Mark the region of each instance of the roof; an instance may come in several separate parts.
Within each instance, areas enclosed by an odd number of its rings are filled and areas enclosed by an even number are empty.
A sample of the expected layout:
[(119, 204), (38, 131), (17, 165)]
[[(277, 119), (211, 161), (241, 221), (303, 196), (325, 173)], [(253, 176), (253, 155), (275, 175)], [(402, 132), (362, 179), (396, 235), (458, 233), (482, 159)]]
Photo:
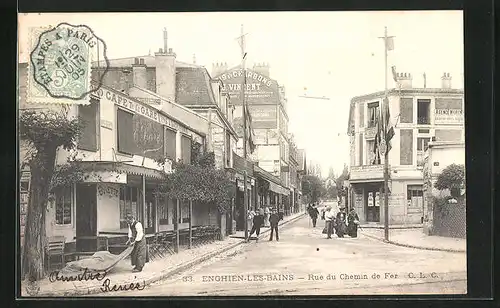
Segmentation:
[(212, 89), (211, 79), (206, 68), (202, 67), (177, 67), (176, 86), (176, 103), (183, 105), (216, 105), (216, 101)]
[[(144, 59), (144, 64), (148, 67), (156, 67), (155, 55), (146, 55), (144, 56), (137, 56), (121, 58), (113, 59), (108, 59), (108, 63), (109, 67), (129, 67), (135, 63), (136, 58), (140, 59)], [(186, 67), (201, 68), (204, 66), (184, 62), (176, 60), (176, 67)], [(99, 61), (93, 61), (92, 64), (93, 67), (99, 66), (106, 67), (106, 60), (101, 60)]]

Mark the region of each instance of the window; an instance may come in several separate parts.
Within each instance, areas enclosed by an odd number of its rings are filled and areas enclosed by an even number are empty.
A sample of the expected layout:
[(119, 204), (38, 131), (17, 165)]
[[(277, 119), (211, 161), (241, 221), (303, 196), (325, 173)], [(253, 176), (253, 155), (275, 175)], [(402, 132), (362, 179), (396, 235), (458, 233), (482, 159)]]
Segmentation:
[(364, 107), (365, 107), (364, 103), (360, 103), (358, 109), (359, 107), (359, 127), (362, 128), (364, 127), (364, 121), (365, 123), (364, 114)]
[(56, 225), (68, 225), (72, 223), (71, 209), (72, 201), (71, 203), (72, 191), (72, 186), (65, 187), (56, 193), (56, 202), (55, 206), (56, 212)]
[(400, 122), (403, 123), (413, 123), (413, 99), (411, 98), (401, 98), (400, 101)]
[(168, 225), (169, 223), (169, 201), (167, 197), (166, 199), (166, 195), (161, 194), (159, 195), (158, 196), (158, 208), (159, 224), (162, 225)]
[(364, 138), (363, 133), (360, 133), (359, 138), (359, 165), (363, 165), (363, 148)]
[(374, 164), (375, 155), (374, 151), (375, 141), (373, 140), (367, 140), (366, 144), (366, 148), (367, 152), (366, 153), (367, 163), (365, 164), (370, 165)]
[(165, 146), (166, 150), (165, 153), (166, 157), (172, 159), (170, 160), (176, 161), (176, 135), (177, 135), (176, 131), (166, 128), (165, 131)]
[(407, 188), (407, 205), (410, 207), (418, 207), (423, 205), (423, 185), (408, 185)]
[(229, 167), (230, 167), (231, 149), (231, 135), (228, 133), (226, 133), (225, 151), (225, 153), (226, 159), (225, 157), (226, 162), (226, 166)]
[(427, 150), (429, 141), (430, 141), (430, 138), (417, 138), (417, 151), (423, 151), (425, 152)]
[(91, 151), (98, 151), (98, 115), (98, 101), (91, 99), (89, 105), (78, 105), (78, 116), (80, 121), (82, 121), (83, 127), (81, 134), (78, 141), (78, 149), (86, 150)]
[(417, 123), (420, 124), (430, 124), (430, 100), (428, 99), (420, 99), (418, 100), (417, 101)]
[(187, 201), (181, 201), (179, 207), (180, 207), (180, 211), (178, 221), (180, 223), (189, 223), (189, 201), (185, 200)]
[(138, 189), (134, 187), (130, 187), (122, 186), (120, 189), (120, 228), (123, 229), (129, 227), (126, 220), (126, 216), (129, 211), (132, 215), (138, 219), (137, 215), (138, 193)]
[(413, 130), (409, 129), (401, 129), (400, 132), (400, 165), (412, 165), (413, 163)]
[(118, 144), (117, 146), (120, 153), (130, 154), (132, 155), (136, 153), (137, 149), (134, 139), (133, 114), (119, 109), (117, 111), (117, 127), (118, 139), (117, 137)]
[(136, 147), (136, 153), (142, 156), (142, 155), (149, 158), (154, 159), (164, 156), (164, 127), (160, 124), (146, 117), (138, 115), (134, 115), (132, 118), (133, 126), (133, 142)]
[(182, 152), (181, 155), (182, 161), (186, 164), (190, 164), (191, 162), (191, 145), (192, 141), (191, 138), (184, 135), (181, 138), (181, 148)]
[(377, 102), (373, 103), (368, 104), (368, 127), (374, 127), (376, 124), (379, 117), (379, 103)]

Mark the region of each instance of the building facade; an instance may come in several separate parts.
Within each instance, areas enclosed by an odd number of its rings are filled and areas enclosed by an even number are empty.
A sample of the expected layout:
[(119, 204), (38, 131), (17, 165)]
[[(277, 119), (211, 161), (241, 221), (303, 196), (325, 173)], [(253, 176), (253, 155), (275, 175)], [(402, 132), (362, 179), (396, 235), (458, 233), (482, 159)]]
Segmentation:
[[(163, 180), (165, 173), (172, 172), (172, 162), (177, 159), (190, 164), (193, 143), (205, 144), (208, 126), (205, 118), (187, 109), (178, 112), (175, 117), (103, 84), (91, 94), (87, 105), (68, 104), (64, 107), (60, 105), (34, 104), (26, 102), (26, 84), (27, 78), (26, 65), (20, 64), (20, 109), (43, 109), (59, 111), (65, 109), (69, 118), (82, 118), (85, 124), (83, 131), (77, 142), (76, 149), (70, 152), (61, 149), (57, 152), (56, 165), (63, 165), (70, 161), (77, 163), (85, 175), (82, 181), (58, 190), (50, 199), (46, 216), (46, 236), (64, 236), (69, 250), (80, 249), (75, 242), (76, 238), (96, 236), (113, 237), (127, 235), (128, 228), (125, 218), (127, 212), (132, 212), (143, 224), (147, 235), (161, 231), (173, 230), (175, 225), (180, 229), (187, 228), (191, 217), (193, 225), (211, 224), (215, 215), (205, 206), (193, 203), (193, 214), (190, 218), (189, 203), (170, 199), (154, 193)], [(30, 182), (29, 167), (23, 164), (21, 168), (21, 197), (21, 226), (26, 208)], [(21, 144), (20, 151), (21, 163), (29, 149)], [(156, 161), (162, 157), (168, 157), (163, 166)], [(180, 210), (176, 217), (175, 210), (178, 205)], [(92, 86), (98, 87), (93, 81)]]
[[(390, 90), (388, 96), (389, 106), (392, 122), (395, 126), (395, 134), (391, 141), (392, 148), (389, 153), (389, 169), (390, 173), (389, 194), (389, 223), (394, 224), (419, 224), (423, 222), (423, 180), (422, 171), (425, 151), (430, 141), (464, 141), (464, 93), (462, 89), (452, 89), (449, 73), (442, 76), (442, 88), (413, 88), (411, 74), (398, 74), (399, 89)], [(380, 115), (380, 109), (385, 95), (383, 91), (355, 97), (351, 100), (348, 133), (350, 137), (349, 197), (349, 207), (353, 206), (358, 212), (363, 223), (384, 223), (383, 193), (383, 164), (375, 164), (374, 155), (376, 124)]]
[[(270, 186), (270, 191), (259, 189), (256, 207), (267, 205), (278, 206), (283, 212), (286, 208), (290, 208), (290, 156), (288, 138), (288, 117), (286, 109), (286, 98), (284, 88), (275, 80), (270, 77), (268, 64), (255, 64), (252, 69), (246, 69), (245, 77), (240, 66), (229, 68), (226, 63), (218, 63), (213, 65), (212, 75), (223, 82), (223, 91), (229, 94), (231, 103), (235, 106), (234, 117), (235, 128), (239, 136), (237, 149), (238, 155), (243, 156), (243, 105), (241, 99), (242, 87), (246, 79), (245, 98), (251, 118), (251, 123), (254, 137), (253, 141), (256, 147), (253, 153), (248, 152), (248, 158), (264, 171), (278, 178), (278, 181), (268, 181), (265, 176), (260, 178), (266, 188)], [(256, 172), (257, 176), (262, 172)]]

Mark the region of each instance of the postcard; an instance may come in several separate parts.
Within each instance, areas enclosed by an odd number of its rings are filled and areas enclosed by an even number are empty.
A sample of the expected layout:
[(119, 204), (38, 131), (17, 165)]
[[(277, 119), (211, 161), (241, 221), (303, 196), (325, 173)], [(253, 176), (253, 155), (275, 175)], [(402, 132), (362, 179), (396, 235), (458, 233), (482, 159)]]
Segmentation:
[(18, 245), (21, 297), (269, 296), (467, 294), (463, 15), (461, 11), (369, 11), (359, 12), (66, 13), (19, 13), (18, 83), (20, 176)]

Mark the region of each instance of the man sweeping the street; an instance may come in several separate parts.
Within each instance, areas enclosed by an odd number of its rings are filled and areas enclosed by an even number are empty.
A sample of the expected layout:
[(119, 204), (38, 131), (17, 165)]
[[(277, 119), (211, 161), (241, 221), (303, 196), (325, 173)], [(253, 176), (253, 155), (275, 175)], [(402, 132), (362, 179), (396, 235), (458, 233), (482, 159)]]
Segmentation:
[(134, 247), (131, 254), (131, 260), (133, 268), (133, 272), (141, 272), (146, 262), (148, 262), (147, 245), (146, 240), (144, 236), (144, 230), (142, 224), (134, 218), (133, 214), (127, 214), (126, 218), (129, 226), (128, 237), (127, 245), (133, 246)]

